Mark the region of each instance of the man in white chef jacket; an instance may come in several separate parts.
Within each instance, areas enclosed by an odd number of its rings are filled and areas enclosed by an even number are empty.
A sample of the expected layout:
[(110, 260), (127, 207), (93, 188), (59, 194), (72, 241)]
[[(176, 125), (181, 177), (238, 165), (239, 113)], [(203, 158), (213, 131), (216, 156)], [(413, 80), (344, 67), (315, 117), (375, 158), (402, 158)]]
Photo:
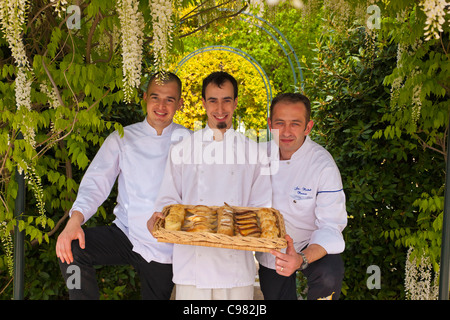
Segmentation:
[(272, 143), (271, 156), (276, 165), (276, 171), (271, 175), (273, 194), (272, 205), (282, 213), (285, 222), (288, 244), (286, 252), (256, 253), (257, 258), (260, 262), (259, 275), (261, 287), (265, 299), (297, 299), (295, 279), (297, 269), (307, 277), (308, 287), (307, 299), (339, 299), (344, 271), (343, 263), (340, 254), (345, 248), (342, 232), (347, 223), (345, 199), (340, 173), (332, 157), (323, 147), (312, 141), (308, 135), (312, 130), (313, 122), (310, 118), (311, 109), (309, 99), (300, 93), (285, 93), (273, 98), (270, 110), (269, 126), (278, 144)]
[[(181, 81), (174, 73), (152, 75), (145, 96), (147, 115), (144, 121), (125, 127), (122, 138), (117, 131), (107, 137), (86, 172), (80, 184), (76, 200), (71, 208), (70, 217), (65, 228), (58, 237), (56, 248), (62, 273), (68, 287), (70, 299), (99, 299), (99, 294), (94, 265), (133, 265), (139, 275), (141, 286), (141, 295), (143, 299), (169, 299), (173, 288), (172, 275), (172, 245), (159, 243), (149, 234), (146, 225), (148, 218), (153, 214), (155, 201), (162, 179), (170, 146), (184, 133), (189, 135), (190, 131), (182, 126), (172, 122), (174, 114), (182, 106), (181, 91)], [(109, 195), (117, 178), (118, 188), (117, 204), (114, 209), (115, 220), (111, 226), (98, 226), (83, 230), (81, 226), (90, 218)], [(80, 276), (79, 282), (72, 280), (76, 276)]]
[[(196, 132), (171, 148), (163, 182), (156, 203), (156, 210), (161, 211), (165, 205), (175, 204), (222, 206), (225, 202), (232, 206), (257, 207), (271, 207), (271, 194), (270, 171), (265, 169), (263, 159), (258, 158), (257, 144), (236, 131), (232, 127), (232, 117), (238, 102), (238, 89), (236, 80), (226, 72), (214, 72), (204, 79), (202, 91), (202, 102), (208, 117), (206, 128)], [(173, 280), (176, 285), (176, 299), (182, 300), (189, 299), (213, 300), (234, 299), (252, 299), (253, 295), (256, 270), (253, 254), (249, 251), (175, 244), (173, 254)]]

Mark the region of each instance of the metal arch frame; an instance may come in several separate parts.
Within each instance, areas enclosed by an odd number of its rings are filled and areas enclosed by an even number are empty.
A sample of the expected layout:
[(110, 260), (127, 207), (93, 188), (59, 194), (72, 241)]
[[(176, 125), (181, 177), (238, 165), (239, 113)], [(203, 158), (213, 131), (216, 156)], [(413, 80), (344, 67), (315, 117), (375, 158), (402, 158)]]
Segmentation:
[(245, 52), (235, 47), (218, 45), (209, 46), (200, 48), (190, 53), (183, 58), (178, 64), (175, 70), (175, 73), (178, 73), (179, 69), (189, 60), (196, 55), (211, 51), (224, 51), (239, 55), (252, 64), (253, 67), (257, 70), (263, 81), (266, 90), (267, 104), (267, 116), (269, 116), (270, 105), (272, 98), (272, 90), (269, 79), (266, 73), (262, 67), (252, 56)]
[[(297, 76), (294, 65), (290, 56), (291, 52), (293, 54), (300, 78), (300, 84), (303, 91), (304, 89), (302, 69), (295, 51), (290, 43), (281, 31), (266, 20), (256, 15), (247, 12), (243, 12), (240, 14), (256, 19), (270, 27), (288, 46), (290, 53), (286, 49), (273, 33), (263, 26), (248, 19), (241, 18), (242, 20), (255, 26), (261, 29), (275, 41), (283, 51), (289, 63), (293, 77), (295, 90), (297, 93)], [(217, 50), (220, 51), (227, 51), (238, 55), (244, 58), (253, 65), (253, 66), (259, 73), (265, 85), (267, 98), (267, 117), (269, 117), (270, 105), (272, 98), (272, 91), (269, 78), (260, 64), (249, 54), (237, 48), (228, 46), (216, 45), (209, 46), (198, 49), (185, 56), (178, 64), (175, 73), (177, 73), (179, 68), (186, 62), (194, 56), (204, 52)], [(223, 8), (218, 10), (225, 11), (234, 11), (230, 9)], [(267, 126), (268, 138), (270, 138), (270, 131)]]
[[(290, 53), (293, 54), (300, 78), (301, 86), (302, 90), (304, 89), (303, 74), (301, 66), (297, 55), (294, 49), (291, 44), (280, 30), (266, 20), (256, 15), (252, 14), (248, 12), (241, 12), (241, 15), (245, 15), (258, 20), (268, 26), (285, 42), (289, 49)], [(275, 36), (273, 33), (266, 28), (254, 22), (249, 19), (245, 19), (240, 16), (239, 18), (259, 28), (268, 34), (272, 39), (276, 41), (276, 42), (283, 51), (290, 65), (294, 80), (294, 85), (297, 92), (297, 88), (296, 86), (297, 82), (297, 78), (296, 71), (289, 53), (279, 40)], [(233, 11), (232, 9), (222, 8), (221, 11)]]

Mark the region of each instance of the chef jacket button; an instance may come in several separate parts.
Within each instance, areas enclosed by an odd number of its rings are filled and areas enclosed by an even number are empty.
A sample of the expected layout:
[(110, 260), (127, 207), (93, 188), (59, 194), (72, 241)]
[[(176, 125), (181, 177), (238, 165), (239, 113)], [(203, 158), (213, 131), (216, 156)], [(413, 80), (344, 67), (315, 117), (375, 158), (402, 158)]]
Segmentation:
[(296, 200), (293, 200), (294, 203), (297, 203)]
[(204, 199), (199, 199), (200, 202), (204, 201), (202, 200)]

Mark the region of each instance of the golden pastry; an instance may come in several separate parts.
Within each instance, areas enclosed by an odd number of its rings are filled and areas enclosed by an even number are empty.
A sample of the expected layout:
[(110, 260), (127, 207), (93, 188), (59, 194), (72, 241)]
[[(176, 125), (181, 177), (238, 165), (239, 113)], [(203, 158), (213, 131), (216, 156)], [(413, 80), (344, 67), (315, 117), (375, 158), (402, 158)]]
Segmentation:
[(182, 228), (183, 231), (192, 232), (214, 232), (216, 227), (217, 220), (216, 211), (207, 206), (199, 205), (194, 207), (186, 209), (187, 213), (188, 213), (185, 218), (185, 222)]
[(184, 214), (185, 216), (184, 206), (180, 205), (175, 205), (170, 208), (168, 215), (165, 218), (165, 229), (168, 230), (173, 231), (177, 231), (181, 230), (182, 225), (184, 221)]
[(261, 232), (261, 238), (277, 238), (279, 235), (279, 227), (278, 229), (276, 218), (274, 214), (270, 209), (266, 208), (263, 208), (258, 210), (257, 215), (260, 222)]
[(217, 210), (218, 223), (217, 232), (219, 234), (224, 234), (229, 236), (233, 236), (234, 234), (234, 229), (233, 212), (232, 208), (228, 207), (222, 207)]
[(246, 211), (242, 212), (236, 212), (234, 218), (235, 216), (235, 220), (236, 228), (239, 234), (243, 236), (247, 236), (258, 237), (260, 236), (261, 231), (258, 225), (257, 216), (255, 212), (251, 211)]

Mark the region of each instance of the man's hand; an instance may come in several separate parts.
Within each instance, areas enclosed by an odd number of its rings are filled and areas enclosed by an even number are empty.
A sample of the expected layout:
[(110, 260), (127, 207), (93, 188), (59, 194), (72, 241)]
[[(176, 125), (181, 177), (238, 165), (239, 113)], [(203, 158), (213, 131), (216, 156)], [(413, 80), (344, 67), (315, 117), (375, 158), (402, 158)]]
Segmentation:
[[(303, 262), (303, 258), (296, 252), (294, 247), (293, 240), (289, 235), (286, 235), (287, 245), (286, 253), (282, 253), (278, 251), (272, 250), (269, 252), (275, 256), (276, 256), (276, 272), (281, 275), (287, 277), (293, 274), (297, 270), (299, 269)], [(325, 256), (327, 252), (321, 245), (317, 244), (310, 244), (306, 249), (302, 250), (306, 257), (309, 263), (309, 264), (320, 259)]]
[(84, 221), (84, 217), (82, 213), (78, 211), (74, 211), (71, 217), (67, 223), (64, 229), (58, 237), (56, 247), (56, 251), (57, 257), (64, 263), (65, 261), (68, 265), (73, 262), (73, 256), (71, 248), (71, 244), (73, 240), (78, 239), (79, 241), (80, 248), (85, 249), (85, 237), (84, 232), (81, 227), (81, 225)]
[(276, 257), (276, 262), (275, 264), (277, 273), (283, 276), (289, 277), (291, 275), (297, 270), (298, 270), (303, 262), (302, 257), (296, 252), (294, 247), (293, 240), (289, 235), (286, 235), (285, 238), (287, 241), (287, 245), (286, 254), (278, 251), (272, 250), (269, 252)]
[(150, 219), (149, 219), (147, 223), (147, 227), (150, 232), (152, 235), (153, 237), (153, 232), (154, 226), (158, 218), (164, 219), (164, 215), (160, 212), (154, 212), (154, 213)]

